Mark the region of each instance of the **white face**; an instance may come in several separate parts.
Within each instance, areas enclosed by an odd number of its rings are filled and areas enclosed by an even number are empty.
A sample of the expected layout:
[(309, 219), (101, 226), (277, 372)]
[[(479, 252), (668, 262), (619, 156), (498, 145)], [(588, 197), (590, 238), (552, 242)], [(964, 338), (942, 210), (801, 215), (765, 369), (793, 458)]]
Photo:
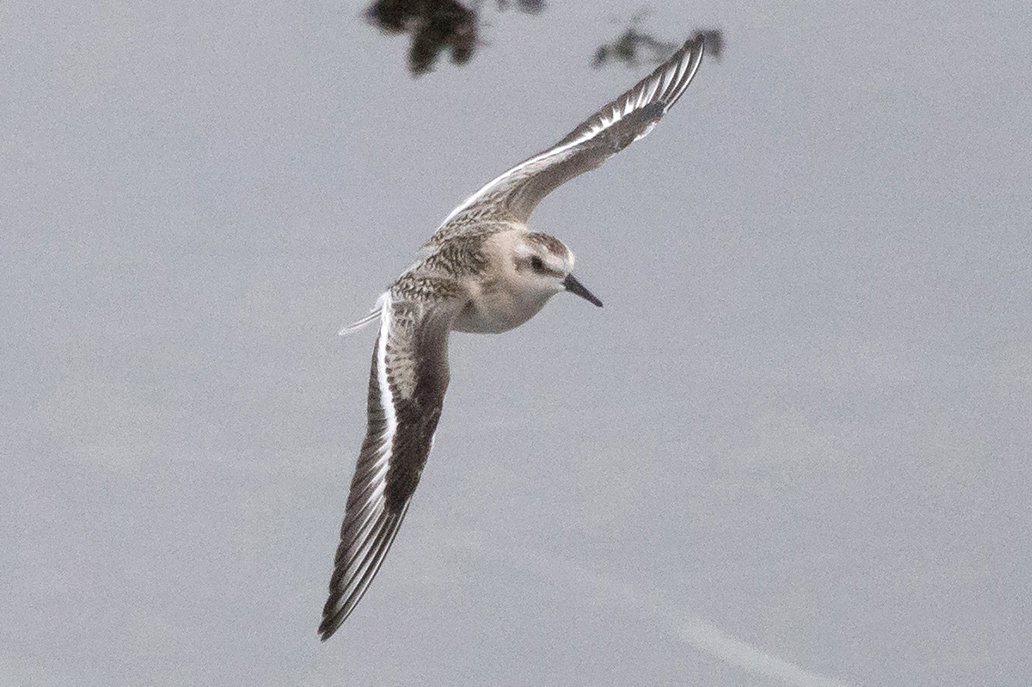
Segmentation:
[(521, 291), (530, 292), (545, 300), (560, 291), (565, 290), (564, 281), (573, 268), (575, 258), (573, 254), (561, 241), (545, 234), (531, 233), (522, 237), (513, 250), (513, 265), (515, 272), (515, 281), (519, 286)]
[(543, 233), (513, 231), (496, 234), (487, 240), (484, 247), (491, 256), (493, 267), (482, 275), (482, 279), (473, 290), (473, 298), (452, 326), (458, 331), (481, 332), (503, 332), (520, 325), (535, 315), (553, 295), (566, 290), (600, 307), (602, 303), (587, 291), (570, 273), (574, 264), (574, 254), (559, 240)]
[(602, 306), (601, 301), (588, 291), (572, 274), (575, 259), (573, 253), (560, 241), (549, 235), (531, 232), (519, 238), (512, 252), (514, 275), (512, 281), (513, 291), (540, 308), (548, 298), (560, 291), (567, 291), (584, 299), (598, 307)]

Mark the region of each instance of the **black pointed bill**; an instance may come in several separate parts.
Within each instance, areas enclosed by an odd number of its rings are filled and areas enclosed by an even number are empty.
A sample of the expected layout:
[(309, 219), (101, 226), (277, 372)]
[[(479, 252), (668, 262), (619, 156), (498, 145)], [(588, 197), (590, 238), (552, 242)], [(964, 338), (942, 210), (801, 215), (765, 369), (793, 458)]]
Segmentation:
[(604, 306), (601, 301), (587, 290), (571, 273), (564, 279), (563, 283), (565, 290), (583, 298), (598, 307)]

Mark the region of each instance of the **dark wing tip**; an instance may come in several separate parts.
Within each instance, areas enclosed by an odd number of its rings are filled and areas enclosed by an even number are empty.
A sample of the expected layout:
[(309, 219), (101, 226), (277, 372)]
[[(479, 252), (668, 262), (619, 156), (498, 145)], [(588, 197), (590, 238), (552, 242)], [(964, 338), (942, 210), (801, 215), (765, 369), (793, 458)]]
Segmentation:
[(664, 113), (679, 99), (695, 76), (705, 52), (705, 38), (701, 33), (687, 40), (682, 46), (671, 58), (661, 65), (644, 82), (657, 78), (666, 78), (666, 74), (675, 72), (676, 76), (669, 81), (661, 94), (656, 97), (656, 101), (664, 103)]
[(339, 625), (331, 627), (328, 626), (325, 620), (320, 624), (318, 632), (320, 636), (320, 641), (325, 642), (329, 639), (336, 630)]
[(339, 628), (350, 614), (350, 610), (348, 613), (338, 613), (334, 615), (329, 615), (324, 617), (319, 625), (318, 632), (321, 642), (326, 642)]
[(372, 526), (356, 539), (342, 540), (335, 562), (335, 570), (330, 583), (330, 594), (323, 610), (323, 617), (318, 630), (322, 641), (326, 641), (351, 614), (368, 589), (370, 583), (377, 573), (396, 536), (407, 510), (407, 502), (399, 512), (382, 511)]

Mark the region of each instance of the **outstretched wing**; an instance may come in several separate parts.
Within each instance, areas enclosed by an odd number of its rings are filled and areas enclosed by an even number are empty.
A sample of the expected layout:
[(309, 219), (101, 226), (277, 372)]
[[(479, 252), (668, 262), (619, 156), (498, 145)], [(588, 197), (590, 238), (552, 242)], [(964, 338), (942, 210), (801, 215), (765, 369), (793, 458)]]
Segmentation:
[(648, 133), (681, 96), (696, 73), (704, 52), (704, 39), (700, 36), (687, 42), (666, 62), (624, 94), (603, 107), (552, 147), (526, 160), (490, 182), (461, 204), (447, 217), (434, 238), (439, 240), (464, 223), (448, 224), (464, 213), (479, 214), (484, 211), (505, 211), (521, 222), (526, 222), (535, 206), (550, 192), (573, 177), (597, 167), (607, 158)]
[(430, 302), (397, 301), (388, 293), (382, 297), (379, 334), (374, 349), (368, 392), (368, 427), (349, 492), (330, 588), (319, 631), (324, 641), (330, 637), (353, 610), (376, 574), (400, 527), (428, 456), (441, 411), (448, 380), (447, 339), (453, 321), (463, 303), (456, 299)]

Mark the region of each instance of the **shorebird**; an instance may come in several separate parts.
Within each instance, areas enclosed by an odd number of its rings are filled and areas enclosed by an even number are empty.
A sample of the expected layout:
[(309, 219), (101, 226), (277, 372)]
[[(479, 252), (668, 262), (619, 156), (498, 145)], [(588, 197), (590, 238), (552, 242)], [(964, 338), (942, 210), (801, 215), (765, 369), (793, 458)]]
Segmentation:
[(494, 179), (453, 210), (423, 247), (419, 259), (380, 296), (370, 314), (340, 331), (347, 334), (375, 321), (379, 324), (368, 385), (368, 426), (350, 487), (327, 600), (319, 629), (322, 640), (327, 640), (353, 611), (379, 569), (406, 514), (431, 448), (449, 378), (447, 352), (449, 331), (499, 333), (517, 327), (535, 315), (553, 295), (565, 290), (601, 307), (602, 303), (573, 276), (574, 255), (564, 243), (550, 235), (529, 230), (526, 223), (534, 207), (550, 192), (573, 177), (597, 167), (610, 156), (649, 133), (686, 90), (702, 59), (705, 41), (700, 37), (686, 42), (673, 56), (625, 93), (589, 117), (555, 145), (531, 157)]

